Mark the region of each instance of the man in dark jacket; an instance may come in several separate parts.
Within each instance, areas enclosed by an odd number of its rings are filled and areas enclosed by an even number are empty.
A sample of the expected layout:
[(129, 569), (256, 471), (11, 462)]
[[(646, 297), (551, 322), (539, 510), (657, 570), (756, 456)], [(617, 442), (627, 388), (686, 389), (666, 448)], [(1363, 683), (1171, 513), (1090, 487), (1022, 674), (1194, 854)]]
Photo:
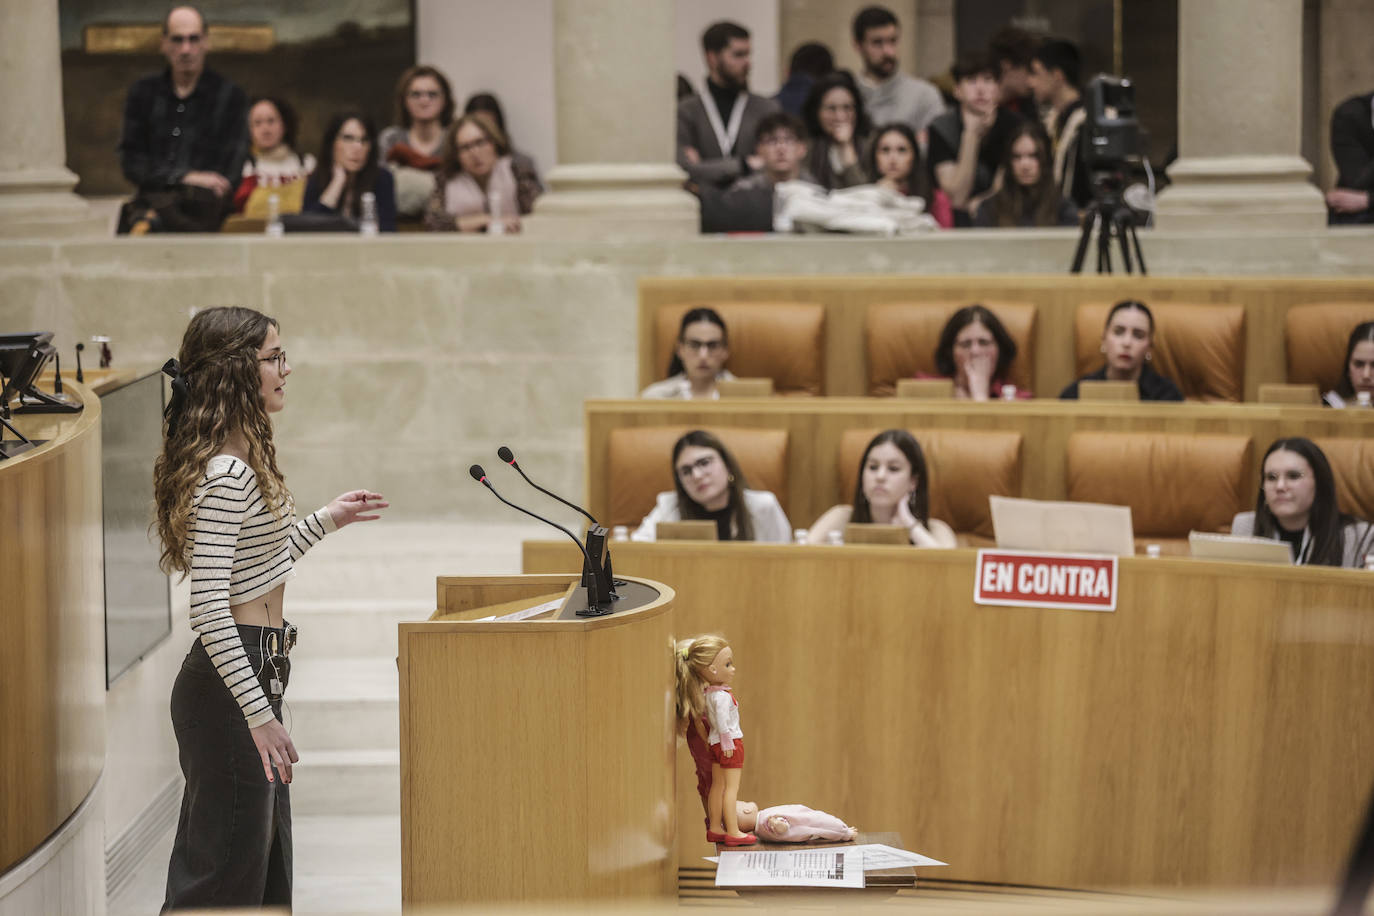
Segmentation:
[(1374, 224), (1374, 210), (1371, 206), (1371, 194), (1374, 190), (1374, 92), (1347, 99), (1333, 111), (1330, 132), (1331, 151), (1338, 170), (1336, 186), (1326, 194), (1330, 224)]

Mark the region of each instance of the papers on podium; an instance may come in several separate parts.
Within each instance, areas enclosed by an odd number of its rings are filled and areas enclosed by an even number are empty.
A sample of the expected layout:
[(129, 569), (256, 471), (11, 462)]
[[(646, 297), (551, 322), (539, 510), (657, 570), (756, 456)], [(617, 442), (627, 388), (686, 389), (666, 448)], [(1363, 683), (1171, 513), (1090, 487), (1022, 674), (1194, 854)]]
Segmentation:
[(764, 850), (724, 851), (720, 854), (716, 875), (716, 887), (811, 887), (864, 888), (864, 857), (860, 847), (845, 846), (788, 850)]

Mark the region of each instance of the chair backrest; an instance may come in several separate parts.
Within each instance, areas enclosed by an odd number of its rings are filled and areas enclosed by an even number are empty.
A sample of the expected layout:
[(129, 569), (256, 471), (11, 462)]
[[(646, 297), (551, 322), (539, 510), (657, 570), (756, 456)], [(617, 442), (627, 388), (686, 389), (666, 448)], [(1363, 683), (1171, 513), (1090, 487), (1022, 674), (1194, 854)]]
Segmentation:
[[(868, 376), (868, 391), (871, 396), (890, 396), (894, 394), (897, 380), (921, 374), (936, 375), (935, 352), (942, 331), (949, 318), (968, 302), (900, 302), (872, 305), (867, 308), (865, 331), (865, 347)], [(1022, 302), (982, 301), (984, 305), (996, 315), (1017, 345), (1018, 355), (1008, 368), (1008, 381), (1024, 391), (1032, 390), (1037, 313), (1035, 305)]]
[[(1022, 435), (1016, 432), (930, 429), (910, 431), (920, 444), (928, 467), (931, 516), (946, 522), (959, 534), (976, 534), (986, 538), (994, 536), (988, 500), (988, 495), (1022, 496)], [(841, 436), (837, 465), (837, 503), (851, 503), (864, 449), (882, 429), (847, 429)]]
[(1328, 458), (1335, 480), (1338, 505), (1341, 511), (1366, 520), (1374, 520), (1374, 440), (1353, 438), (1322, 438), (1313, 440)]
[[(629, 427), (612, 430), (609, 437), (608, 460), (602, 471), (609, 482), (609, 520), (601, 519), (602, 525), (637, 525), (653, 507), (657, 493), (673, 490), (672, 448), (676, 441), (694, 427), (680, 426), (657, 426), (653, 427)], [(772, 491), (787, 512), (787, 473), (788, 431), (782, 430), (723, 427), (709, 429), (734, 455), (751, 489)]]
[(726, 325), (730, 350), (727, 368), (739, 377), (772, 379), (777, 395), (824, 395), (824, 307), (816, 303), (699, 301), (661, 305), (656, 311), (653, 341), (653, 364), (656, 372), (663, 373), (672, 357), (683, 315), (694, 308), (709, 307), (718, 312)]
[(1228, 531), (1234, 514), (1249, 507), (1252, 500), (1249, 472), (1252, 444), (1249, 436), (1173, 434), (1152, 432), (1092, 432), (1073, 432), (1068, 442), (1066, 458), (1066, 491), (1068, 500), (1130, 506), (1136, 537), (1186, 538), (1190, 530)]
[[(1243, 400), (1245, 372), (1245, 313), (1242, 305), (1148, 303), (1155, 320), (1153, 367), (1157, 372), (1171, 379), (1189, 400), (1238, 402)], [(1107, 314), (1114, 303), (1095, 302), (1080, 304), (1075, 317), (1075, 338), (1076, 374), (1080, 377), (1099, 368), (1103, 362), (1100, 347)]]
[(1345, 372), (1343, 361), (1350, 334), (1358, 324), (1374, 319), (1374, 301), (1362, 302), (1314, 303), (1292, 306), (1285, 315), (1285, 332), (1287, 356), (1287, 380), (1291, 383), (1315, 383), (1321, 392), (1333, 390), (1338, 386)]

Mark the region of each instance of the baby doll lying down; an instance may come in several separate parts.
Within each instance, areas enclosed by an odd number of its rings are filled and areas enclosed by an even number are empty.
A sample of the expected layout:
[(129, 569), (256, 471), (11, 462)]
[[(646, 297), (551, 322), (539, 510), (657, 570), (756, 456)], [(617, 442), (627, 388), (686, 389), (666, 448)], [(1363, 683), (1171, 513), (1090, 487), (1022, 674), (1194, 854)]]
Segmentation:
[(801, 805), (781, 805), (760, 810), (752, 803), (739, 803), (739, 825), (742, 830), (756, 833), (760, 840), (768, 842), (805, 842), (813, 840), (831, 840), (840, 841), (853, 840), (857, 835), (858, 831), (833, 815)]

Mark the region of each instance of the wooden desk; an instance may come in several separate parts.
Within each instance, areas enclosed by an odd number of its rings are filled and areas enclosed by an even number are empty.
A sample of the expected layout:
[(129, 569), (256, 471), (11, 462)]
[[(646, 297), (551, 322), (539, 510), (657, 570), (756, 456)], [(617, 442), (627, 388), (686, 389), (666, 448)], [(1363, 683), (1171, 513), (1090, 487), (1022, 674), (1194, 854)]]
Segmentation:
[[(750, 753), (739, 797), (761, 804), (803, 803), (836, 814), (855, 826), (891, 825), (912, 848), (950, 863), (941, 878), (1061, 887), (1335, 885), (1362, 815), (1374, 773), (1374, 576), (1364, 571), (1269, 567), (1175, 559), (1122, 558), (1118, 611), (1105, 613), (975, 606), (972, 602), (975, 552), (886, 547), (818, 547), (682, 543), (613, 545), (616, 569), (676, 583), (676, 636), (717, 630), (730, 638), (740, 670), (735, 682)], [(691, 766), (683, 765), (678, 787), (681, 862), (706, 853)], [(576, 569), (572, 545), (530, 541), (523, 552), (527, 572)]]
[(100, 402), (89, 389), (71, 382), (68, 390), (87, 405), (80, 414), (16, 416), (14, 423), (28, 438), (52, 440), (0, 463), (0, 874), (30, 854), (75, 811), (91, 790), (103, 767), (105, 674), (102, 557)]
[[(786, 507), (794, 527), (808, 527), (826, 508), (852, 499), (853, 481), (838, 482), (837, 463), (840, 440), (845, 430), (886, 428), (995, 430), (1021, 432), (1023, 441), (1022, 497), (1045, 499), (1066, 499), (1066, 451), (1069, 437), (1076, 431), (1150, 431), (1187, 434), (1242, 434), (1253, 438), (1251, 479), (1258, 486), (1259, 464), (1269, 443), (1281, 436), (1374, 438), (1374, 411), (1338, 410), (1284, 405), (1245, 405), (1075, 402), (1041, 398), (1028, 402), (979, 404), (881, 398), (791, 398), (705, 402), (633, 400), (588, 400), (584, 407), (587, 508), (605, 524), (637, 524), (639, 519), (610, 519), (609, 440), (612, 429), (638, 426), (733, 427), (788, 430), (789, 434)], [(666, 469), (670, 455), (662, 457)], [(644, 512), (652, 506), (651, 494)]]

